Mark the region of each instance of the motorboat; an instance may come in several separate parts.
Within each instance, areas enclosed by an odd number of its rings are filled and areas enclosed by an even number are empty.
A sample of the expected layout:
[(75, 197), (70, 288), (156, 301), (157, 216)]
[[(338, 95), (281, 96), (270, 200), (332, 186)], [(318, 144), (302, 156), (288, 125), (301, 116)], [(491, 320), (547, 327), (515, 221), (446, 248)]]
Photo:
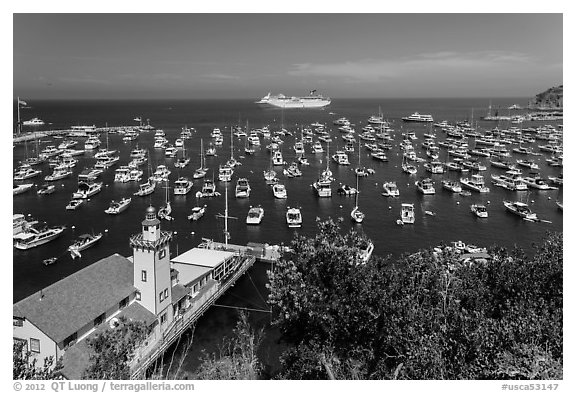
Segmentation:
[(37, 126), (44, 125), (45, 123), (44, 121), (39, 118), (36, 117), (29, 120), (24, 121), (23, 120), (22, 125), (27, 126)]
[(78, 186), (77, 192), (73, 193), (73, 198), (78, 199), (86, 199), (92, 196), (101, 191), (102, 187), (102, 183), (100, 182), (88, 183), (84, 182), (80, 182)]
[(488, 213), (486, 208), (484, 205), (480, 204), (474, 204), (470, 206), (471, 212), (480, 218), (486, 218), (488, 217)]
[(139, 185), (139, 189), (132, 195), (139, 196), (146, 196), (154, 192), (156, 184), (155, 182), (148, 178), (147, 182), (143, 183)]
[(70, 246), (67, 248), (70, 253), (73, 260), (74, 259), (81, 256), (80, 252), (92, 246), (102, 238), (102, 232), (95, 235), (91, 234), (84, 234), (80, 235), (78, 239)]
[(85, 168), (78, 176), (79, 183), (80, 182), (91, 182), (97, 179), (103, 172), (103, 170), (95, 168)]
[(525, 219), (530, 221), (534, 221), (538, 219), (536, 214), (531, 211), (527, 204), (519, 201), (508, 201), (504, 200), (503, 203), (506, 209), (511, 212)]
[(67, 205), (65, 208), (67, 210), (76, 210), (86, 201), (83, 199), (72, 199)]
[(364, 264), (367, 263), (370, 258), (372, 254), (374, 249), (374, 245), (372, 241), (366, 239), (362, 242), (364, 243), (359, 246), (359, 258), (360, 264)]
[(283, 170), (284, 175), (285, 175), (290, 178), (303, 176), (301, 171), (298, 167), (297, 163), (293, 162), (288, 168)]
[(52, 174), (45, 176), (44, 180), (47, 181), (55, 181), (63, 179), (69, 177), (72, 173), (72, 171), (66, 168), (55, 168)]
[(96, 149), (101, 145), (101, 141), (96, 137), (90, 137), (85, 141), (84, 145), (84, 149), (87, 150), (92, 150)]
[(414, 204), (402, 203), (401, 206), (401, 216), (400, 221), (402, 224), (414, 224), (415, 220), (415, 217)]
[(221, 194), (216, 191), (216, 187), (213, 180), (211, 179), (205, 179), (203, 185), (201, 192), (201, 196), (204, 197), (211, 197), (218, 196)]
[(529, 177), (524, 177), (523, 180), (526, 184), (529, 187), (534, 188), (540, 190), (556, 190), (557, 188), (549, 185), (544, 179), (539, 176), (532, 177), (528, 176)]
[(141, 180), (143, 176), (143, 171), (137, 168), (132, 168), (129, 173), (129, 180), (138, 182), (141, 181)]
[(283, 157), (282, 153), (278, 150), (276, 151), (275, 151), (272, 157), (272, 164), (276, 166), (278, 166), (285, 165), (286, 163), (283, 158)]
[(251, 189), (247, 178), (240, 178), (237, 180), (237, 184), (235, 190), (235, 194), (236, 198), (249, 198)]
[(319, 179), (312, 185), (316, 192), (319, 198), (320, 197), (331, 197), (331, 191), (332, 193), (331, 186), (331, 181), (325, 177), (322, 177)]
[(175, 181), (174, 186), (174, 194), (177, 195), (183, 195), (187, 194), (192, 188), (193, 184), (194, 183), (185, 177), (180, 177)]
[(425, 169), (429, 172), (433, 174), (440, 174), (444, 173), (444, 167), (441, 162), (435, 161), (431, 161), (433, 162), (428, 162), (424, 164)]
[(312, 147), (312, 152), (315, 153), (323, 153), (324, 151), (324, 150), (320, 141), (315, 141)]
[(97, 161), (94, 166), (95, 168), (105, 170), (116, 164), (119, 161), (120, 157), (118, 156), (103, 156), (105, 157), (98, 158)]
[(356, 195), (358, 191), (357, 190), (357, 189), (346, 184), (343, 184), (341, 183), (337, 190), (337, 193), (341, 195), (351, 196), (352, 195)]
[(384, 192), (382, 194), (383, 196), (390, 197), (398, 197), (399, 195), (399, 190), (397, 186), (396, 182), (390, 181), (388, 182), (384, 182), (383, 184), (383, 188)]
[(191, 213), (188, 217), (189, 220), (196, 221), (200, 219), (205, 213), (207, 207), (208, 206), (205, 205), (201, 206), (196, 206), (192, 208)]
[(265, 171), (264, 170), (263, 174), (266, 181), (266, 184), (275, 184), (277, 181), (276, 175), (277, 176), (276, 172), (272, 169), (269, 170)]
[(42, 171), (33, 169), (33, 168), (28, 165), (23, 165), (20, 169), (14, 176), (14, 180), (19, 181), (28, 179), (39, 175), (43, 172)]
[(61, 235), (65, 229), (64, 225), (63, 226), (55, 227), (47, 228), (49, 227), (39, 228), (31, 227), (28, 232), (20, 234), (20, 236), (16, 239), (14, 243), (14, 247), (20, 250), (25, 250), (45, 244), (55, 239)]
[(252, 225), (256, 225), (260, 224), (263, 218), (264, 214), (264, 209), (260, 206), (256, 207), (251, 207), (249, 210), (246, 220), (246, 224)]
[(38, 221), (27, 221), (25, 215), (23, 214), (13, 214), (13, 237), (16, 238), (22, 233), (26, 233), (32, 226), (38, 223)]
[(116, 201), (112, 200), (109, 207), (105, 210), (105, 213), (113, 215), (115, 215), (119, 214), (128, 208), (132, 200), (132, 198), (126, 197), (127, 198), (123, 198), (119, 201)]
[(176, 147), (172, 146), (166, 146), (165, 150), (164, 152), (166, 157), (172, 158), (176, 156), (178, 152), (178, 150)]
[(348, 157), (345, 151), (341, 150), (337, 150), (333, 156), (332, 157), (332, 158), (337, 164), (342, 165), (350, 165)]
[(56, 186), (52, 185), (45, 184), (38, 189), (37, 194), (42, 195), (47, 195), (51, 194), (55, 192), (55, 187)]
[(376, 150), (372, 152), (370, 154), (372, 158), (384, 162), (389, 160), (383, 150)]
[(517, 161), (516, 159), (517, 164), (520, 166), (528, 168), (532, 170), (538, 170), (540, 169), (538, 165), (538, 164), (531, 160), (518, 159)]
[(287, 210), (286, 215), (286, 219), (287, 223), (290, 228), (298, 228), (302, 226), (302, 217), (301, 212), (299, 208), (290, 208), (290, 206)]
[(227, 165), (221, 165), (220, 164), (218, 177), (219, 181), (228, 182), (232, 180), (232, 176), (234, 172), (233, 168)]
[(421, 193), (425, 195), (431, 195), (436, 193), (435, 189), (433, 185), (433, 181), (432, 180), (428, 178), (424, 178), (417, 181), (415, 183), (416, 186)]
[(505, 175), (491, 175), (493, 184), (500, 187), (513, 191), (524, 191), (528, 190), (528, 186), (520, 176), (514, 173), (509, 173), (513, 171), (507, 171)]
[(171, 172), (166, 166), (167, 165), (160, 164), (162, 165), (158, 165), (155, 171), (152, 176), (152, 180), (156, 182), (162, 182), (167, 180)]
[(273, 193), (275, 198), (280, 199), (286, 199), (287, 197), (287, 192), (286, 188), (283, 184), (277, 183), (272, 186)]
[(491, 190), (487, 187), (485, 185), (483, 176), (478, 174), (474, 174), (469, 178), (461, 178), (460, 181), (463, 187), (480, 193), (486, 193)]
[(445, 189), (454, 193), (459, 193), (463, 190), (460, 183), (461, 182), (444, 179), (446, 180), (442, 180), (442, 187)]
[(33, 183), (28, 183), (24, 184), (16, 185), (14, 183), (13, 188), (13, 195), (17, 195), (25, 192), (31, 189), (34, 185)]
[(115, 173), (114, 182), (122, 182), (120, 183), (129, 182), (130, 180), (130, 172), (131, 170), (129, 166), (121, 166), (121, 167), (115, 170)]
[(417, 167), (407, 161), (406, 157), (403, 157), (402, 166), (403, 173), (404, 172), (410, 174), (410, 175), (418, 173), (417, 172)]

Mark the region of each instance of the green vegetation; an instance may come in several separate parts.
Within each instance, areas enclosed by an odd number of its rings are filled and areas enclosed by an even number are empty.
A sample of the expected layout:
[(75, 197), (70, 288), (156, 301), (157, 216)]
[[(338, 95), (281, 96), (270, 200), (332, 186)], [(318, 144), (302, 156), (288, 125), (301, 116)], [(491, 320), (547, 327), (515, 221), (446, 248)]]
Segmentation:
[(45, 358), (42, 366), (37, 365), (37, 359), (33, 357), (30, 351), (24, 349), (25, 341), (14, 341), (13, 346), (13, 380), (40, 380), (61, 379), (57, 372), (62, 368), (60, 360), (55, 363), (53, 357)]
[(133, 356), (135, 348), (145, 339), (149, 332), (144, 322), (138, 321), (129, 321), (125, 318), (120, 318), (117, 326), (113, 329), (107, 329), (95, 335), (95, 337), (86, 339), (88, 344), (92, 350), (90, 357), (90, 366), (84, 371), (83, 379), (90, 379), (101, 380), (110, 379), (121, 380), (130, 379), (129, 363)]
[(536, 95), (529, 103), (529, 107), (535, 109), (563, 109), (563, 84), (549, 89)]
[(494, 258), (484, 263), (461, 262), (456, 253), (444, 253), (438, 256), (429, 251), (403, 257), (394, 263), (374, 256), (366, 265), (357, 265), (357, 245), (361, 240), (360, 235), (352, 231), (341, 235), (339, 226), (331, 221), (319, 223), (319, 232), (314, 238), (296, 237), (292, 243), (292, 252), (285, 254), (270, 275), (270, 301), (276, 312), (275, 323), (291, 347), (281, 356), (282, 370), (278, 378), (298, 379), (562, 379), (562, 261), (562, 234), (550, 234), (538, 248), (534, 257), (529, 259), (519, 250), (494, 249), (490, 251)]

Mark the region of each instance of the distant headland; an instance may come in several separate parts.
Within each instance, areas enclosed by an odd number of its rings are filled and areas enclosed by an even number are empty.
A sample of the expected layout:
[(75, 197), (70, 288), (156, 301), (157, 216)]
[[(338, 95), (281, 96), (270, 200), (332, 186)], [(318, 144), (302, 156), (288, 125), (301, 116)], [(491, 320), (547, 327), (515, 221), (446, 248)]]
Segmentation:
[(563, 110), (563, 85), (558, 85), (560, 86), (550, 88), (543, 92), (538, 94), (533, 98), (529, 101), (528, 106), (530, 109), (549, 110)]

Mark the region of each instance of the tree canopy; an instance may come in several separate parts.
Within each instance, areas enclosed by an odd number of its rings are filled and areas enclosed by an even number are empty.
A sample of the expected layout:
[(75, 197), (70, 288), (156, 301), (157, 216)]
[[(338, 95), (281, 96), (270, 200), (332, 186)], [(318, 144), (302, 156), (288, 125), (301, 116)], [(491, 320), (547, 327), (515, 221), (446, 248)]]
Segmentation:
[(338, 225), (330, 220), (319, 223), (319, 233), (311, 238), (297, 236), (270, 275), (270, 301), (276, 313), (275, 323), (290, 346), (281, 356), (282, 369), (279, 378), (301, 379), (562, 379), (562, 234), (549, 234), (537, 248), (533, 257), (529, 258), (519, 249), (508, 251), (502, 248), (492, 248), (489, 253), (493, 257), (483, 262), (462, 261), (456, 252), (434, 253), (431, 249), (403, 256), (396, 261), (374, 257), (365, 264), (358, 264), (358, 245), (364, 241), (361, 235), (353, 231), (343, 234)]

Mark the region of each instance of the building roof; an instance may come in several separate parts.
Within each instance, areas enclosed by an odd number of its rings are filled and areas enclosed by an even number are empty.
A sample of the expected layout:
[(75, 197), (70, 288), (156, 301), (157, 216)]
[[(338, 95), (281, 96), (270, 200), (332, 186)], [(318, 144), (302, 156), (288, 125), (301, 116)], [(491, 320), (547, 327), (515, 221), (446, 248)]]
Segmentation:
[[(203, 266), (191, 265), (187, 264), (183, 264), (178, 266), (179, 274), (178, 278), (179, 282), (183, 284), (184, 286), (188, 286), (197, 280), (210, 272), (213, 268)], [(174, 292), (173, 294), (173, 302), (174, 300)]]
[(236, 255), (232, 252), (200, 248), (194, 248), (172, 259), (173, 263), (202, 266), (214, 268), (221, 264), (227, 259)]
[(172, 303), (174, 304), (178, 302), (183, 298), (190, 292), (190, 288), (185, 287), (181, 284), (177, 284), (172, 287), (171, 291)]
[(117, 254), (113, 254), (53, 284), (13, 305), (13, 315), (27, 319), (58, 344), (63, 340), (89, 323), (135, 291), (136, 289), (133, 284), (133, 265), (128, 259)]

